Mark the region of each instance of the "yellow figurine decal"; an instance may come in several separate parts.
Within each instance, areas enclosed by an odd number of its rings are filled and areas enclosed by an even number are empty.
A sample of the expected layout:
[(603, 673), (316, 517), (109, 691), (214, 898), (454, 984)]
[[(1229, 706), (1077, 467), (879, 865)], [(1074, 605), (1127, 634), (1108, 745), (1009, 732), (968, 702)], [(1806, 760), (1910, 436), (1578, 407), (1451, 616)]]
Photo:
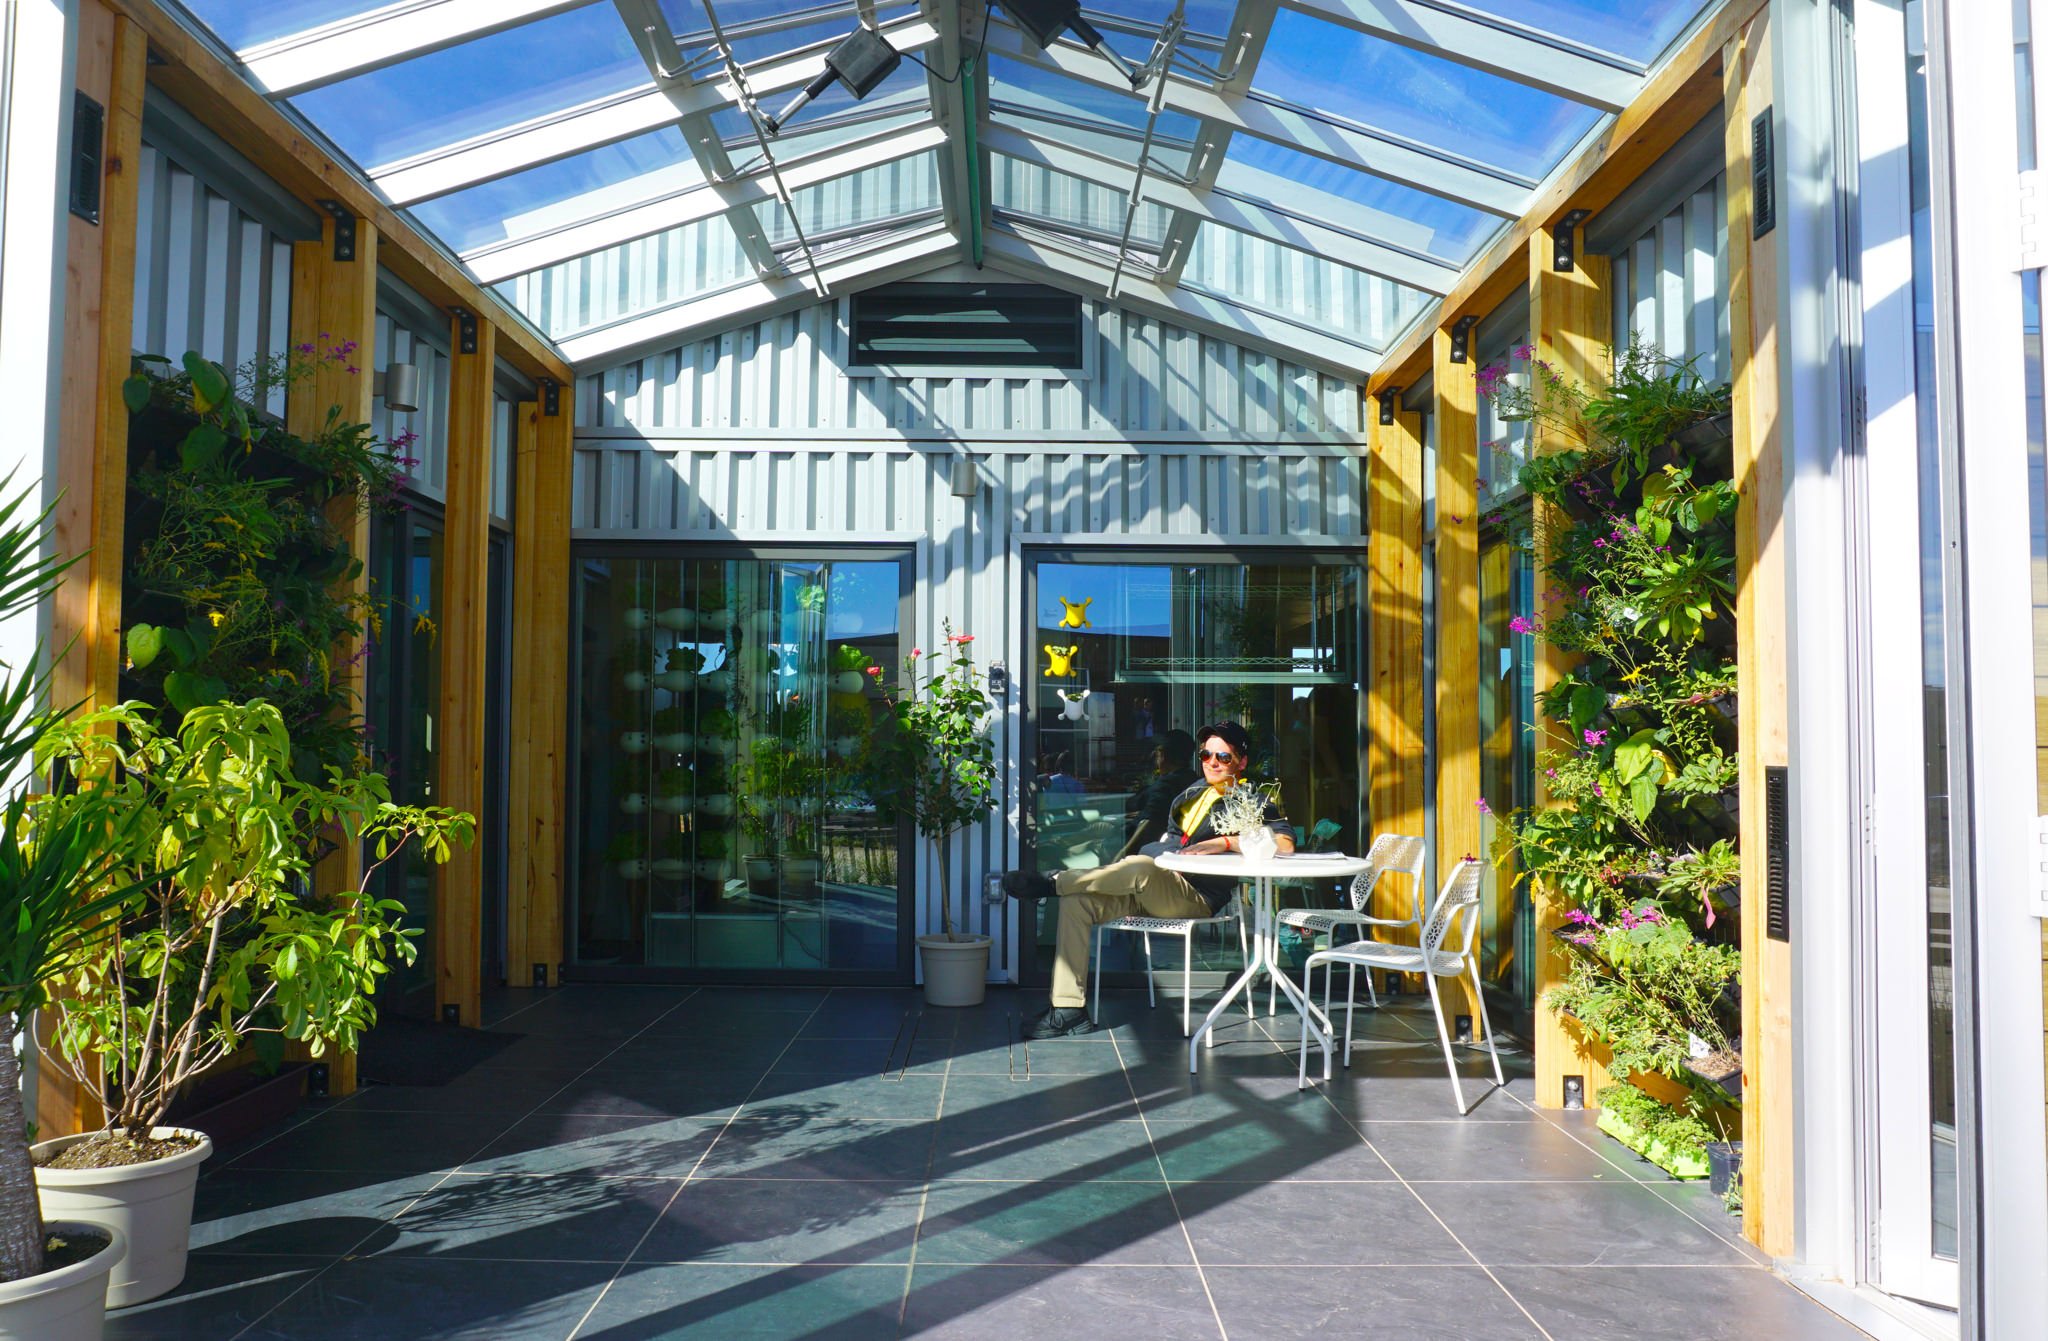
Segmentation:
[(1044, 645), (1043, 650), (1049, 658), (1049, 665), (1046, 673), (1049, 678), (1073, 678), (1075, 671), (1072, 662), (1080, 650), (1078, 645), (1062, 648), (1051, 645)]
[(1085, 598), (1077, 603), (1060, 596), (1058, 599), (1064, 608), (1064, 614), (1057, 627), (1078, 629), (1092, 627), (1087, 614), (1087, 607), (1092, 604), (1093, 598)]

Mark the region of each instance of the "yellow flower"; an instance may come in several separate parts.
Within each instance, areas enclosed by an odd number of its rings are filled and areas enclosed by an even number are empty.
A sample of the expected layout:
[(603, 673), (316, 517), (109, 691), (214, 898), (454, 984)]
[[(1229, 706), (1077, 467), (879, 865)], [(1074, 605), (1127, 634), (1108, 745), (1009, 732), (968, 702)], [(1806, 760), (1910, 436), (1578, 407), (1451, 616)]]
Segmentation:
[(1640, 667), (1626, 673), (1621, 677), (1625, 683), (1632, 684), (1638, 683), (1643, 673)]
[(219, 611), (214, 611), (209, 613), (209, 618), (213, 626), (218, 627), (224, 623), (225, 617), (223, 613)]

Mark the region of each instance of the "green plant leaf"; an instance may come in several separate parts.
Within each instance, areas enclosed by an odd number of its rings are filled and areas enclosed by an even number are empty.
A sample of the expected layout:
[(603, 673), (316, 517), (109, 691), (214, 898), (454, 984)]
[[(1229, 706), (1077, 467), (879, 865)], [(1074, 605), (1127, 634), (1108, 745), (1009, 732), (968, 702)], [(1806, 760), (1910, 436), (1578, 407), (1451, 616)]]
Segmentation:
[(191, 635), (181, 629), (164, 628), (159, 630), (164, 648), (168, 650), (180, 668), (191, 667), (199, 658), (199, 647)]
[(199, 470), (217, 460), (227, 441), (225, 434), (217, 426), (202, 423), (190, 430), (179, 445), (180, 464), (188, 471)]
[(196, 351), (186, 351), (181, 362), (191, 380), (193, 392), (193, 409), (200, 414), (208, 414), (229, 399), (230, 385), (224, 371)]
[(1656, 804), (1658, 788), (1654, 779), (1646, 774), (1638, 777), (1629, 783), (1630, 805), (1638, 823), (1646, 822)]
[(1569, 706), (1570, 721), (1575, 731), (1583, 731), (1594, 722), (1606, 704), (1606, 694), (1598, 685), (1582, 684), (1573, 689)]
[(189, 713), (204, 706), (221, 701), (227, 696), (228, 687), (220, 678), (185, 670), (173, 671), (166, 677), (164, 687), (165, 695), (180, 712)]
[(1631, 784), (1645, 773), (1654, 759), (1656, 734), (1653, 728), (1643, 728), (1616, 747), (1613, 760), (1617, 776), (1624, 784)]
[(138, 623), (129, 630), (127, 644), (130, 662), (136, 669), (144, 669), (154, 662), (164, 645), (164, 631), (155, 626), (145, 623)]
[(135, 373), (123, 380), (121, 387), (123, 403), (131, 415), (142, 413), (148, 406), (152, 391), (152, 380), (147, 374)]

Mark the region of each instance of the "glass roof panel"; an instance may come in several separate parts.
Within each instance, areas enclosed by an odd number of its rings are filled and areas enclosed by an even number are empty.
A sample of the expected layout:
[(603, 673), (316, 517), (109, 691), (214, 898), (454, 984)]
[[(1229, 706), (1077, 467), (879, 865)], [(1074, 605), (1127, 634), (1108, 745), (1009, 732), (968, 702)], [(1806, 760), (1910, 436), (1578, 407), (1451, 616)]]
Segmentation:
[(412, 214), (459, 253), (537, 234), (702, 184), (704, 179), (678, 128), (669, 127), (413, 205)]
[[(1134, 159), (1135, 147), (1144, 132), (1147, 116), (1143, 101), (1024, 63), (993, 56), (989, 58), (989, 96), (993, 121), (1040, 134), (1051, 141)], [(1197, 119), (1171, 111), (1162, 111), (1156, 127), (1151, 151), (1156, 162), (1181, 175), (1187, 174), (1191, 147), (1200, 133)]]
[[(1001, 154), (991, 154), (990, 199), (995, 210), (1070, 228), (1115, 241), (1122, 233), (1128, 196), (1125, 191)], [(1132, 227), (1132, 243), (1155, 249), (1163, 242), (1173, 213), (1154, 202), (1144, 201)]]
[[(836, 81), (804, 107), (789, 121), (776, 143), (776, 148), (813, 124), (852, 114), (872, 115), (892, 108), (914, 110), (920, 115), (929, 114), (929, 86), (925, 70), (907, 59), (864, 99), (856, 100), (844, 86)], [(728, 106), (712, 115), (712, 123), (722, 142), (730, 146), (738, 144), (753, 145), (755, 136), (752, 121), (739, 106)], [(763, 113), (777, 113), (785, 106), (792, 94), (780, 94), (762, 97)]]
[(700, 220), (501, 282), (495, 288), (550, 337), (559, 340), (751, 281), (755, 273), (734, 231), (722, 216)]
[[(793, 0), (715, 0), (716, 16), (737, 57), (744, 63), (838, 40), (862, 20), (854, 0)], [(693, 64), (708, 57), (717, 60), (710, 22), (703, 0), (660, 0), (663, 13), (676, 37), (684, 60)], [(876, 23), (886, 23), (917, 8), (911, 0), (885, 0), (874, 7)]]
[(1239, 134), (1232, 139), (1225, 156), (1226, 168), (1217, 185), (1374, 239), (1462, 265), (1496, 229), (1501, 221), (1485, 212), (1432, 195), (1409, 186), (1265, 140)]
[(370, 169), (652, 82), (648, 70), (616, 8), (600, 3), (541, 19), (300, 94), (289, 100), (360, 164)]
[(1251, 83), (1259, 93), (1537, 180), (1554, 167), (1600, 116), (1596, 109), (1496, 76), (1284, 8), (1278, 12)]
[[(885, 221), (935, 211), (941, 204), (937, 153), (929, 152), (878, 166), (792, 192), (792, 204), (806, 237), (813, 239), (848, 229), (870, 227)], [(756, 216), (772, 247), (796, 242), (796, 234), (788, 213), (779, 202), (771, 201), (755, 206)]]
[[(855, 141), (889, 136), (930, 122), (929, 106), (912, 104), (901, 110), (875, 117), (870, 112), (856, 118), (833, 119), (817, 125), (807, 125), (800, 118), (792, 122), (791, 129), (771, 142), (777, 163), (786, 166), (800, 159)], [(732, 115), (739, 118), (742, 128), (724, 141), (736, 172), (750, 171), (764, 164), (751, 124), (735, 109)]]
[(1184, 286), (1376, 349), (1384, 349), (1432, 299), (1424, 293), (1312, 254), (1205, 221), (1199, 226), (1181, 282)]
[(1495, 16), (1645, 65), (1651, 64), (1704, 6), (1697, 0), (1481, 0), (1477, 7)]
[(245, 0), (181, 0), (185, 8), (205, 23), (227, 48), (239, 51), (282, 37), (354, 17), (389, 5), (392, 0), (264, 0), (263, 4)]

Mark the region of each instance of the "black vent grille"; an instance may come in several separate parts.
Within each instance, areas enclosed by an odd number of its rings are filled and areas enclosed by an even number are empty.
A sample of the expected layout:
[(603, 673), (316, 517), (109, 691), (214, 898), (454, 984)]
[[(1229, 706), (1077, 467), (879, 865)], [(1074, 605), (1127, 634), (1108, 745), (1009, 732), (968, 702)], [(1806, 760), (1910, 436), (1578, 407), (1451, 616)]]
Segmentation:
[(1765, 770), (1766, 850), (1766, 933), (1769, 938), (1783, 942), (1790, 941), (1788, 876), (1789, 872), (1789, 817), (1788, 770), (1782, 766), (1767, 766)]
[(1082, 315), (1079, 297), (1037, 285), (984, 285), (908, 284), (867, 291), (851, 298), (851, 364), (863, 366), (947, 366), (1078, 369), (1082, 366)]
[(105, 114), (102, 105), (81, 91), (74, 90), (74, 116), (68, 206), (69, 212), (93, 224), (100, 223)]

